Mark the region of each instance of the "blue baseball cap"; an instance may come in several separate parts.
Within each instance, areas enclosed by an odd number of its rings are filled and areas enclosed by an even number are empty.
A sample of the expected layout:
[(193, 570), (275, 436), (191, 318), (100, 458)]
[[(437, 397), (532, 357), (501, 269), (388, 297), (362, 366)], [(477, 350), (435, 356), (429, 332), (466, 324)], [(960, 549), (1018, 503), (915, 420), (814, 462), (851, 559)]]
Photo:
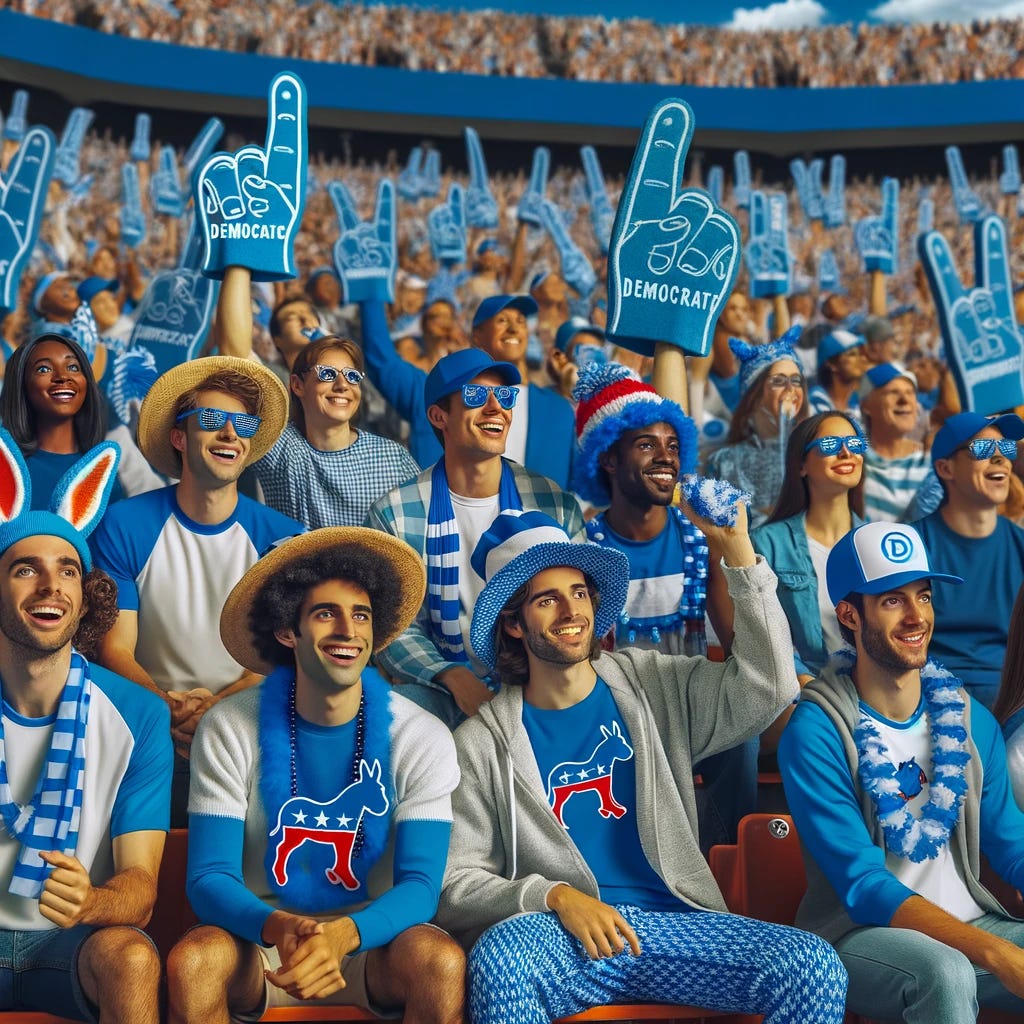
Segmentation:
[(425, 406), (428, 408), (446, 396), (452, 394), (484, 372), (496, 372), (501, 375), (505, 384), (517, 385), (521, 383), (520, 371), (511, 363), (494, 361), (487, 353), (475, 348), (468, 348), (456, 351), (440, 359), (426, 378), (424, 390)]
[(836, 605), (852, 593), (875, 595), (896, 589), (916, 580), (928, 578), (939, 581), (960, 584), (964, 582), (961, 577), (935, 572), (930, 566), (927, 550), (919, 533), (912, 526), (886, 522), (866, 523), (847, 533), (832, 549), (827, 560), (826, 577), (830, 601)]
[(537, 315), (539, 308), (535, 300), (527, 295), (498, 295), (483, 299), (475, 312), (472, 323), (474, 329), (495, 316), (503, 310), (510, 307), (517, 309), (527, 316)]
[(604, 330), (583, 317), (576, 316), (562, 323), (556, 333), (554, 341), (554, 349), (565, 353), (573, 338), (580, 333), (589, 333), (603, 340), (606, 338)]
[(504, 255), (504, 248), (496, 238), (486, 238), (479, 243), (475, 255), (480, 256), (489, 251), (496, 251)]
[(82, 301), (88, 303), (100, 292), (105, 290), (115, 294), (120, 289), (120, 282), (116, 279), (107, 279), (97, 276), (91, 276), (82, 281), (77, 288), (77, 294)]
[(910, 382), (916, 391), (917, 388), (917, 380), (915, 375), (898, 363), (882, 363), (869, 368), (860, 382), (859, 395), (862, 402), (874, 391), (885, 386), (894, 380), (902, 378)]
[(828, 360), (864, 344), (865, 340), (862, 336), (857, 335), (850, 331), (838, 328), (825, 335), (819, 342), (817, 355), (819, 367)]
[(1024, 421), (1018, 415), (1011, 413), (989, 418), (975, 412), (962, 412), (948, 418), (935, 436), (931, 452), (933, 465), (939, 459), (948, 458), (957, 449), (988, 427), (993, 427), (1000, 431), (1005, 439), (1019, 440), (1024, 438)]

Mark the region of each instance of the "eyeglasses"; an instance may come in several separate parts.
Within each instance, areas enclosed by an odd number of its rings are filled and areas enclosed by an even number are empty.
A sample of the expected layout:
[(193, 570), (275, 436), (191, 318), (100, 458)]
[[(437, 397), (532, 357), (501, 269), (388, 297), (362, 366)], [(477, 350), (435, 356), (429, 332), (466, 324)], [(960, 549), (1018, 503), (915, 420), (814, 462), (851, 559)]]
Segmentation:
[(815, 448), (822, 457), (837, 455), (844, 447), (849, 455), (863, 455), (868, 447), (866, 439), (858, 435), (848, 436), (841, 436), (829, 435), (814, 440), (807, 444), (804, 449), (805, 454)]
[(513, 386), (506, 385), (494, 386), (476, 384), (463, 384), (461, 390), (463, 401), (466, 407), (471, 409), (481, 407), (487, 402), (489, 395), (493, 394), (500, 406), (507, 411), (513, 409), (516, 404), (520, 388)]
[(986, 461), (995, 455), (997, 449), (1002, 456), (1011, 461), (1017, 459), (1017, 442), (1011, 439), (976, 438), (957, 451), (967, 451), (975, 461)]
[(326, 383), (334, 383), (339, 375), (349, 384), (353, 386), (360, 385), (366, 374), (350, 367), (346, 367), (339, 370), (334, 367), (317, 364), (310, 368), (316, 372), (319, 381)]
[(175, 422), (180, 423), (193, 415), (197, 416), (198, 425), (200, 430), (210, 432), (221, 430), (227, 422), (231, 422), (235, 432), (239, 438), (250, 438), (254, 436), (261, 423), (261, 417), (249, 413), (231, 412), (220, 409), (208, 407), (201, 407), (184, 412), (177, 416)]
[(775, 374), (767, 378), (767, 385), (770, 389), (778, 391), (784, 390), (788, 387), (799, 390), (803, 388), (805, 382), (803, 376), (798, 374), (793, 375)]

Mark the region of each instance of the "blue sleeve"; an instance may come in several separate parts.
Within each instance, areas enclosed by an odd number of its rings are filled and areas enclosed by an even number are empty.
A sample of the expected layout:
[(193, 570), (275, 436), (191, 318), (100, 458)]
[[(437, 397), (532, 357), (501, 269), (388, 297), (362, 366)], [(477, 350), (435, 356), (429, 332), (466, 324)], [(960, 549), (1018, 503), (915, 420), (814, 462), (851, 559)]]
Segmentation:
[(372, 381), (390, 405), (407, 421), (414, 424), (421, 414), (426, 375), (421, 369), (401, 358), (396, 351), (387, 326), (383, 303), (375, 301), (360, 302), (363, 339), (363, 349), (367, 371)]
[(136, 580), (150, 557), (171, 510), (165, 499), (165, 491), (161, 490), (122, 501), (109, 508), (91, 537), (89, 542), (95, 565), (110, 575), (117, 585), (117, 601), (119, 609), (137, 611), (140, 606)]
[(173, 771), (173, 750), (170, 733), (170, 711), (164, 701), (133, 683), (126, 683), (127, 692), (119, 698), (118, 705), (132, 732), (134, 742), (126, 772), (120, 783), (111, 811), (110, 833), (112, 838), (133, 832), (149, 830), (168, 831), (170, 824), (170, 802)]
[(236, 519), (241, 523), (260, 557), (275, 545), (288, 538), (307, 532), (307, 527), (300, 522), (273, 509), (240, 494), (236, 511)]
[(386, 945), (405, 929), (429, 921), (436, 913), (446, 864), (451, 827), (451, 822), (416, 820), (407, 820), (397, 823), (395, 845), (393, 887), (362, 910), (352, 914), (351, 918), (357, 927), (361, 938), (360, 952)]
[(788, 805), (804, 847), (825, 875), (848, 914), (859, 925), (887, 926), (897, 908), (915, 893), (900, 882), (885, 866), (885, 851), (873, 843), (864, 819), (840, 736), (824, 711), (807, 700), (801, 700), (783, 733), (778, 750), (778, 759)]
[(273, 909), (249, 891), (244, 882), (241, 869), (245, 824), (241, 819), (201, 814), (190, 814), (188, 833), (188, 859), (186, 892), (192, 906), (202, 922), (220, 927), (244, 939), (263, 945), (262, 929)]
[(980, 841), (981, 849), (998, 875), (1019, 890), (1024, 890), (1024, 814), (1017, 805), (1011, 787), (1007, 768), (1005, 744), (999, 725), (987, 709), (971, 698), (971, 735), (982, 761), (984, 777), (981, 801), (980, 826)]

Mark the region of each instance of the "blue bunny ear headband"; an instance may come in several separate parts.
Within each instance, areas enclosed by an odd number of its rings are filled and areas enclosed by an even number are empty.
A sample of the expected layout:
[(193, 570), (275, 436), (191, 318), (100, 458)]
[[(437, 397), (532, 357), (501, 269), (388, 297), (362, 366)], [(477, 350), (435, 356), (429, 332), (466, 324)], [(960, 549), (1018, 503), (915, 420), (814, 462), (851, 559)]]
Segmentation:
[(91, 555), (86, 539), (99, 522), (106, 510), (120, 458), (120, 448), (112, 442), (103, 442), (91, 449), (67, 471), (55, 487), (48, 511), (31, 510), (32, 485), (26, 463), (13, 437), (0, 427), (0, 555), (20, 540), (35, 536), (56, 536), (70, 543), (79, 555), (85, 573), (92, 569)]

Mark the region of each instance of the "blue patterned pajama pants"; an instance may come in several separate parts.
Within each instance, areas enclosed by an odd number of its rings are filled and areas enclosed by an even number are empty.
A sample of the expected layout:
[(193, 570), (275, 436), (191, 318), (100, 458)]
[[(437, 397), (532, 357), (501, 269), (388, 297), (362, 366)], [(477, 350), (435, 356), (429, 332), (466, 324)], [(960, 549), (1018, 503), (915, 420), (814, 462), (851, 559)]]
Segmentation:
[(686, 1004), (738, 1013), (764, 1014), (764, 1024), (839, 1024), (843, 1019), (848, 976), (834, 949), (822, 939), (799, 930), (729, 914), (706, 912), (657, 913), (622, 904), (615, 907), (636, 932), (643, 952), (638, 958), (626, 951), (612, 958), (591, 960), (554, 913), (521, 914), (491, 927), (476, 941), (469, 958), (470, 1009), (472, 1024), (540, 1024), (596, 1006), (617, 1002), (653, 1002)]

